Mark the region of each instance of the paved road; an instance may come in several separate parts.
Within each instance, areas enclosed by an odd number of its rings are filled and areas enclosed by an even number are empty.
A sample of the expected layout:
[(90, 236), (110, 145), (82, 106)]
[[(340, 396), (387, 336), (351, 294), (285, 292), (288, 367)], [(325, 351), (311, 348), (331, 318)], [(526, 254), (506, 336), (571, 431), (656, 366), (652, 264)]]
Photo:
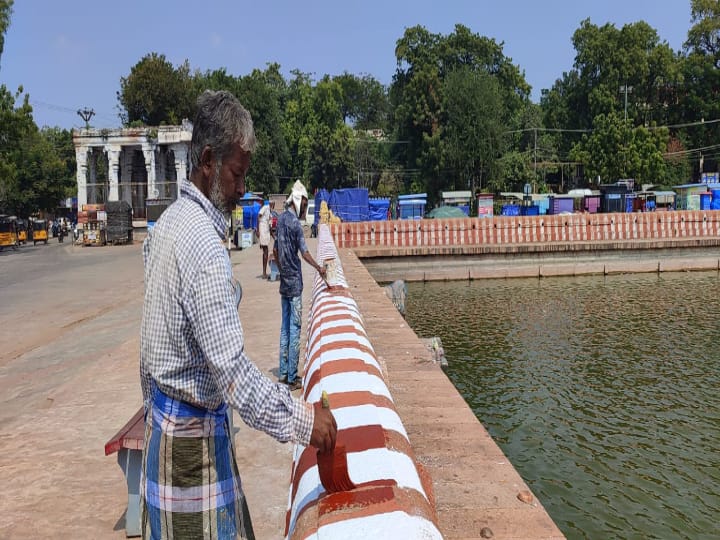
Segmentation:
[(142, 291), (142, 268), (139, 244), (109, 248), (81, 247), (51, 239), (47, 245), (24, 246), (17, 250), (0, 252), (0, 343), (5, 344), (0, 350), (0, 366), (5, 367), (10, 361), (53, 344), (52, 348), (58, 346), (58, 340), (64, 340), (67, 346), (93, 329), (92, 324), (99, 316), (128, 302), (131, 297), (137, 300), (137, 293)]
[[(138, 370), (139, 336), (143, 289), (141, 245), (137, 238), (133, 246), (81, 247), (51, 239), (47, 245), (27, 246), (0, 254), (0, 487), (0, 538), (124, 538), (125, 482), (114, 456), (104, 456), (103, 445), (132, 415), (141, 404)], [(235, 416), (238, 462), (258, 539), (276, 539), (283, 535), (292, 446), (279, 444), (269, 437), (246, 426)], [(239, 314), (244, 325), (246, 350), (263, 372), (276, 378), (280, 313), (278, 284), (260, 279), (260, 251), (257, 246), (232, 253), (234, 272), (245, 288)], [(309, 301), (310, 288), (306, 288), (305, 306)]]

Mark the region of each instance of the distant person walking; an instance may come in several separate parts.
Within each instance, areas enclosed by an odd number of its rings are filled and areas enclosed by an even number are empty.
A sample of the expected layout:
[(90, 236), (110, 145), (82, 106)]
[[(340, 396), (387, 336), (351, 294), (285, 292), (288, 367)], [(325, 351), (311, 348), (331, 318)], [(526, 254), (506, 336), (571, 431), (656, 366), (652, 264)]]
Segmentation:
[(265, 203), (260, 210), (258, 214), (258, 232), (259, 243), (262, 253), (262, 279), (268, 279), (267, 268), (268, 263), (269, 247), (271, 241), (270, 228), (271, 219), (275, 204), (274, 201), (265, 201)]
[(336, 424), (330, 411), (293, 398), (288, 389), (267, 379), (248, 357), (238, 307), (243, 291), (233, 276), (232, 265), (223, 241), (226, 236), (226, 217), (245, 192), (245, 177), (256, 142), (251, 116), (230, 92), (204, 92), (198, 99), (190, 150), (192, 170), (190, 178), (179, 183), (180, 198), (165, 210), (143, 245), (145, 288), (140, 347), (140, 377), (145, 410), (145, 427), (140, 495), (142, 537), (156, 539), (218, 539), (255, 538), (235, 459), (227, 407), (235, 408), (244, 422), (282, 442), (292, 441), (327, 452), (335, 445)]
[(298, 253), (324, 277), (325, 269), (318, 265), (308, 250), (305, 240), (301, 220), (305, 218), (308, 204), (308, 197), (306, 189), (300, 181), (296, 181), (287, 202), (287, 208), (278, 218), (276, 241), (273, 250), (274, 258), (279, 267), (282, 320), (280, 333), (279, 374), (280, 382), (287, 383), (292, 390), (302, 387), (297, 372), (299, 359), (303, 285), (301, 264)]

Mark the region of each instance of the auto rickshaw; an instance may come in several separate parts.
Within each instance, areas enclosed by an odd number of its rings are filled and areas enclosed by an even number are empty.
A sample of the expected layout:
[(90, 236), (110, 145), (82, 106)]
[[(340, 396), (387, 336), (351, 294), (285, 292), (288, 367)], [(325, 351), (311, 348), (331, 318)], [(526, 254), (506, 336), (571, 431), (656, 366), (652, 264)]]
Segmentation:
[(16, 249), (18, 245), (16, 226), (16, 217), (4, 215), (0, 215), (0, 250), (9, 247)]
[(16, 220), (16, 226), (18, 241), (19, 244), (25, 244), (28, 239), (28, 225), (27, 220), (20, 218)]
[(47, 220), (43, 219), (33, 219), (31, 222), (32, 236), (34, 245), (36, 245), (38, 241), (42, 241), (47, 245), (48, 239), (48, 227)]

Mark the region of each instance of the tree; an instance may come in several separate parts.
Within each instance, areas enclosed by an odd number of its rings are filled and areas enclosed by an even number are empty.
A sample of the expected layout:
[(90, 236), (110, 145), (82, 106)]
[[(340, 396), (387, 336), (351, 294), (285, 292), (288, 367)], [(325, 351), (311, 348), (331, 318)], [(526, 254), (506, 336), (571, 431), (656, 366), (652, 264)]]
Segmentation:
[(370, 75), (365, 75), (361, 77), (344, 72), (343, 74), (333, 78), (341, 87), (343, 91), (341, 110), (344, 121), (352, 123), (357, 130), (378, 129), (383, 129), (387, 127), (389, 104), (386, 88), (378, 81)]
[(4, 48), (4, 36), (6, 31), (10, 24), (10, 20), (12, 13), (12, 9), (14, 0), (0, 0), (0, 56), (1, 58)]
[(612, 182), (624, 178), (634, 178), (637, 184), (658, 184), (665, 180), (667, 173), (664, 155), (666, 151), (669, 136), (666, 128), (650, 130), (642, 126), (634, 128), (617, 113), (611, 113), (607, 115), (599, 115), (595, 118), (592, 134), (583, 136), (582, 141), (576, 144), (571, 152), (571, 157), (585, 166), (587, 176), (594, 177), (599, 175), (604, 183)]
[(341, 106), (343, 99), (342, 86), (327, 75), (313, 88), (313, 100), (314, 116), (317, 120), (308, 132), (310, 142), (311, 158), (308, 171), (311, 189), (322, 187), (330, 189), (352, 185), (351, 177), (354, 163), (354, 139), (352, 131), (343, 121)]
[[(689, 30), (684, 49), (686, 54), (682, 66), (683, 91), (680, 93), (679, 106), (681, 113), (675, 121), (680, 122), (695, 122), (720, 118), (720, 32), (720, 6), (717, 1), (703, 0), (691, 0), (692, 26)], [(715, 143), (720, 135), (720, 126), (716, 124), (694, 127), (684, 130), (684, 139), (691, 148), (701, 148)], [(704, 163), (706, 170), (717, 170), (717, 160)], [(696, 172), (703, 173), (698, 162)]]
[(18, 167), (18, 181), (20, 193), (20, 203), (15, 207), (20, 215), (28, 215), (38, 210), (53, 211), (57, 208), (60, 202), (71, 194), (74, 183), (74, 176), (68, 170), (70, 165), (59, 156), (53, 141), (58, 140), (57, 132), (46, 133), (33, 130), (24, 142), (25, 150), (21, 153), (22, 167)]
[(397, 68), (390, 91), (390, 97), (394, 109), (392, 118), (396, 139), (408, 142), (396, 150), (395, 157), (408, 169), (421, 171), (420, 183), (427, 192), (431, 202), (436, 198), (440, 190), (455, 181), (443, 173), (443, 132), (447, 115), (443, 112), (445, 81), (449, 74), (459, 70), (463, 73), (485, 73), (497, 82), (500, 99), (498, 108), (501, 120), (507, 125), (516, 113), (528, 99), (530, 88), (519, 69), (503, 54), (502, 45), (489, 38), (475, 34), (462, 25), (456, 25), (454, 32), (447, 36), (429, 33), (422, 25), (407, 29), (396, 45)]
[(293, 179), (297, 177), (303, 178), (308, 184), (310, 189), (319, 188), (331, 189), (351, 185), (354, 165), (354, 138), (352, 129), (345, 124), (342, 111), (343, 91), (341, 84), (326, 75), (314, 87), (309, 74), (295, 70), (288, 86), (288, 95), (283, 126), (291, 157), (288, 176)]
[[(643, 21), (625, 25), (619, 29), (612, 24), (596, 26), (587, 18), (574, 33), (572, 40), (576, 53), (573, 69), (557, 80), (551, 89), (544, 91), (541, 101), (546, 127), (573, 129), (589, 129), (596, 116), (613, 112), (625, 112), (625, 92), (620, 88), (628, 88), (627, 116), (636, 124), (666, 124), (672, 113), (672, 99), (680, 74), (678, 59), (666, 41), (661, 42), (656, 30)], [(564, 145), (561, 151), (567, 150), (569, 145)]]
[(29, 103), (29, 95), (23, 95), (21, 105), (16, 108), (16, 102), (21, 98), (23, 91), (21, 86), (14, 95), (5, 85), (0, 85), (0, 211), (5, 212), (18, 213), (18, 207), (21, 202), (20, 198), (19, 171), (22, 166), (21, 154), (23, 150), (23, 142), (28, 139), (33, 129), (37, 129), (32, 118), (32, 109)]
[(666, 178), (659, 185), (664, 188), (669, 189), (676, 185), (687, 183), (692, 173), (692, 168), (689, 162), (685, 146), (679, 138), (675, 137), (670, 137), (668, 142), (666, 154)]
[(714, 64), (715, 68), (720, 69), (720, 4), (715, 0), (691, 0), (691, 21), (693, 25), (688, 32), (688, 36), (685, 46), (686, 51), (693, 53), (700, 54), (711, 58)]
[(277, 193), (280, 186), (280, 178), (289, 160), (289, 155), (287, 143), (283, 135), (282, 126), (283, 111), (281, 105), (285, 90), (284, 81), (279, 75), (279, 66), (270, 64), (265, 71), (256, 70), (239, 80), (237, 96), (252, 115), (258, 145), (252, 159), (248, 177), (250, 189), (267, 193)]
[[(27, 216), (41, 210), (53, 211), (60, 201), (71, 194), (74, 183), (74, 151), (71, 137), (69, 132), (55, 128), (39, 131), (32, 117), (32, 109), (29, 104), (29, 96), (20, 88), (16, 94), (9, 92), (5, 86), (0, 86), (0, 210), (22, 216)], [(20, 105), (16, 106), (17, 100), (21, 100)]]
[(453, 189), (482, 188), (484, 181), (497, 175), (496, 159), (501, 155), (504, 149), (503, 133), (506, 129), (503, 123), (502, 116), (503, 109), (499, 83), (487, 73), (474, 71), (467, 67), (462, 67), (446, 75), (443, 86), (444, 106), (443, 123), (445, 127), (443, 134), (444, 161), (453, 172), (453, 179), (445, 183), (446, 187)]
[(310, 134), (318, 120), (314, 112), (312, 82), (309, 74), (295, 70), (291, 72), (294, 78), (289, 81), (282, 130), (288, 146), (290, 157), (286, 170), (285, 184), (291, 186), (295, 178), (308, 179), (311, 156)]
[(195, 94), (191, 82), (189, 65), (187, 61), (176, 68), (163, 55), (153, 52), (142, 58), (131, 70), (129, 76), (121, 78), (119, 91), (117, 97), (122, 108), (120, 116), (126, 125), (136, 122), (146, 125), (153, 126), (164, 124), (178, 124), (185, 118), (193, 118)]

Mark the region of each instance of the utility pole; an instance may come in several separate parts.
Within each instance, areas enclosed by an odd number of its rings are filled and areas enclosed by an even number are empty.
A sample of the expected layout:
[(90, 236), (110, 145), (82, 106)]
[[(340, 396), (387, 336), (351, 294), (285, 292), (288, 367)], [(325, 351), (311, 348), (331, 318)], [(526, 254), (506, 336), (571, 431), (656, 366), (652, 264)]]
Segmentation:
[[(704, 169), (704, 157), (702, 151), (700, 151), (699, 164), (700, 181), (702, 181)], [(704, 117), (701, 118), (701, 123), (705, 124), (704, 123)]]
[(533, 190), (533, 194), (535, 191), (535, 184), (537, 181), (537, 128), (533, 128), (534, 134), (534, 169)]
[(620, 86), (619, 90), (620, 92), (624, 92), (624, 118), (626, 122), (627, 120), (627, 106), (628, 92), (632, 92), (633, 88), (632, 86), (628, 86), (627, 84)]
[(93, 109), (83, 108), (84, 109), (79, 109), (78, 108), (77, 113), (85, 122), (85, 128), (89, 130), (89, 122), (91, 118), (95, 115), (95, 113)]

